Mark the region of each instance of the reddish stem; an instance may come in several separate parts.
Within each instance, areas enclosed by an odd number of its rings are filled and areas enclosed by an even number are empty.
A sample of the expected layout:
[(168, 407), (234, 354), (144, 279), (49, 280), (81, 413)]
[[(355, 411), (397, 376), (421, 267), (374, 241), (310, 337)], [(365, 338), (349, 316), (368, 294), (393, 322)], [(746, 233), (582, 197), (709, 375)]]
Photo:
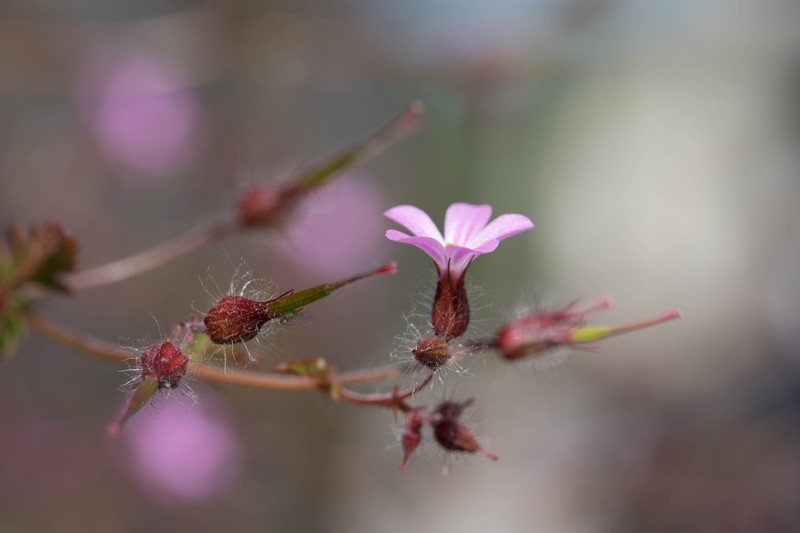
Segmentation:
[(344, 388), (340, 388), (336, 391), (339, 398), (347, 403), (357, 405), (383, 407), (389, 407), (404, 412), (412, 410), (404, 401), (416, 394), (426, 386), (428, 385), (434, 376), (434, 372), (430, 372), (426, 378), (421, 383), (410, 389), (401, 392), (397, 387), (388, 393), (380, 393), (364, 394), (349, 390)]
[[(188, 375), (208, 381), (255, 388), (303, 391), (320, 389), (319, 379), (309, 377), (247, 371), (227, 372), (222, 369), (190, 362), (187, 371)], [(26, 313), (26, 320), (31, 327), (44, 336), (76, 350), (104, 360), (122, 364), (134, 362), (136, 357), (130, 354), (121, 352), (117, 346), (102, 340), (75, 331), (50, 321), (34, 313)], [(385, 381), (402, 377), (403, 369), (396, 366), (337, 373), (329, 378), (329, 385), (342, 386), (363, 383)]]
[(151, 248), (106, 264), (68, 274), (63, 276), (63, 283), (72, 292), (94, 289), (114, 284), (166, 265), (177, 259), (194, 251), (214, 240), (229, 235), (239, 229), (238, 223), (231, 217), (227, 217), (223, 220), (203, 224), (167, 241), (161, 243)]

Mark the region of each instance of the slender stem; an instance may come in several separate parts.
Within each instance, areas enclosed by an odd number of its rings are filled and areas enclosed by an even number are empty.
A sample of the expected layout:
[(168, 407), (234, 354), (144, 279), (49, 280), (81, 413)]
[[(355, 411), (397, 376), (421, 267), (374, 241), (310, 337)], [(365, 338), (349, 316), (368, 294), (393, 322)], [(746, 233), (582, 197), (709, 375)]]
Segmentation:
[(574, 343), (588, 343), (608, 338), (614, 336), (625, 334), (681, 318), (681, 314), (679, 310), (673, 309), (657, 316), (630, 323), (614, 326), (589, 326), (577, 328), (572, 334), (570, 341)]
[(343, 388), (337, 389), (337, 397), (345, 402), (356, 405), (368, 405), (382, 407), (390, 407), (406, 412), (409, 408), (404, 401), (417, 393), (430, 383), (436, 373), (431, 371), (421, 383), (410, 389), (405, 391), (401, 391), (396, 389), (388, 393), (381, 393), (365, 394), (359, 393)]
[(27, 323), (40, 334), (71, 348), (103, 360), (118, 363), (125, 363), (132, 362), (135, 358), (130, 354), (122, 352), (118, 346), (96, 338), (75, 331), (50, 321), (39, 315), (29, 311), (25, 316)]
[(64, 284), (70, 291), (75, 292), (103, 287), (117, 283), (138, 275), (161, 267), (173, 261), (198, 249), (211, 241), (228, 235), (240, 228), (231, 216), (223, 220), (210, 222), (197, 226), (182, 234), (148, 249), (124, 258), (119, 259), (106, 264), (65, 275), (63, 279)]
[[(229, 215), (220, 221), (209, 221), (174, 238), (132, 255), (103, 265), (64, 275), (63, 283), (72, 293), (111, 285), (163, 266), (195, 250), (212, 241), (243, 229), (249, 225)], [(320, 185), (342, 171), (364, 163), (373, 158), (415, 125), (423, 111), (422, 103), (414, 102), (397, 118), (375, 134), (356, 146), (300, 174), (293, 180), (277, 205), (271, 207), (276, 210), (287, 208), (302, 194)], [(270, 221), (275, 220), (271, 217), (265, 218)]]
[[(317, 390), (321, 387), (319, 381), (309, 377), (247, 371), (226, 372), (222, 369), (189, 362), (187, 374), (194, 377), (208, 381), (255, 388), (287, 390)], [(123, 352), (115, 345), (59, 325), (37, 314), (30, 312), (26, 314), (27, 323), (39, 333), (57, 342), (100, 359), (117, 363), (132, 363), (135, 359), (132, 355)], [(329, 378), (329, 384), (340, 386), (396, 379), (403, 376), (403, 369), (397, 365), (380, 368), (368, 369), (339, 373)]]

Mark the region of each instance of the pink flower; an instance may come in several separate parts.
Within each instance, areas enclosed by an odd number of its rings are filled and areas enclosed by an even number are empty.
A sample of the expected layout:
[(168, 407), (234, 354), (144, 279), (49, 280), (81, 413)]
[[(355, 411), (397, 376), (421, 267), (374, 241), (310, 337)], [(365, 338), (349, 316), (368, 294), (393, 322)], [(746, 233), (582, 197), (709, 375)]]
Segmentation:
[(448, 273), (456, 282), (460, 281), (472, 260), (479, 255), (490, 253), (496, 249), (500, 241), (534, 227), (530, 219), (520, 214), (504, 214), (489, 223), (492, 211), (490, 205), (475, 205), (464, 203), (453, 203), (446, 211), (443, 237), (429, 216), (419, 208), (407, 205), (396, 206), (386, 211), (385, 216), (408, 229), (413, 236), (391, 229), (386, 232), (386, 237), (392, 241), (409, 244), (418, 247), (432, 258), (441, 277)]
[(517, 214), (504, 214), (489, 223), (492, 210), (490, 205), (475, 205), (463, 203), (455, 203), (448, 208), (445, 216), (444, 237), (429, 216), (418, 208), (406, 205), (395, 206), (383, 214), (406, 228), (414, 235), (410, 236), (397, 230), (387, 230), (386, 237), (394, 241), (413, 245), (421, 249), (433, 259), (439, 275), (432, 311), (432, 325), (437, 336), (456, 339), (466, 331), (470, 318), (470, 313), (465, 286), (463, 280), (467, 268), (475, 257), (494, 251), (502, 240), (533, 227), (533, 223), (527, 217)]

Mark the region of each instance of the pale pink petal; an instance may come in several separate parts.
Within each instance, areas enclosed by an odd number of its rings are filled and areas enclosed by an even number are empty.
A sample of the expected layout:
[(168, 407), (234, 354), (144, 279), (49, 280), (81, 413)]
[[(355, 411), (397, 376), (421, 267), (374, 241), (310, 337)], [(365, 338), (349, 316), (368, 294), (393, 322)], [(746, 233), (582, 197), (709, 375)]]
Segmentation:
[(493, 240), (502, 240), (534, 227), (530, 219), (522, 215), (516, 214), (504, 214), (491, 222), (479, 233), (473, 237), (467, 245), (472, 248), (477, 248), (488, 243)]
[(416, 207), (408, 205), (401, 205), (392, 208), (383, 213), (385, 216), (408, 229), (414, 236), (423, 236), (433, 238), (443, 244), (444, 240), (438, 229), (430, 217), (423, 211)]
[(412, 245), (422, 250), (430, 256), (441, 271), (447, 267), (447, 260), (445, 254), (445, 249), (440, 242), (433, 238), (422, 236), (411, 236), (396, 230), (387, 230), (386, 237), (391, 240), (397, 242)]
[(450, 271), (453, 277), (457, 279), (461, 278), (464, 272), (474, 258), (481, 254), (472, 249), (460, 246), (448, 246), (446, 249), (447, 260), (450, 266)]
[(444, 234), (445, 242), (450, 244), (467, 246), (471, 239), (476, 235), (482, 231), (491, 217), (492, 209), (490, 205), (475, 205), (464, 203), (454, 203), (447, 209), (445, 217)]
[(479, 246), (470, 249), (476, 252), (480, 255), (490, 253), (494, 251), (499, 245), (500, 240), (495, 239), (487, 241)]

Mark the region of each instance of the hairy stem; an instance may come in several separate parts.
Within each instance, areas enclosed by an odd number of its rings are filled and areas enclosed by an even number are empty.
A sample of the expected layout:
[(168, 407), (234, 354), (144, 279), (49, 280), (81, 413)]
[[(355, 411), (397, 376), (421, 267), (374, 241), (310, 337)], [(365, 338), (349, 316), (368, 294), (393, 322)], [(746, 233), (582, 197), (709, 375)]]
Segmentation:
[[(222, 369), (189, 362), (187, 374), (196, 378), (207, 381), (254, 388), (288, 390), (320, 390), (320, 384), (318, 380), (309, 377), (247, 371), (226, 372)], [(132, 355), (121, 351), (116, 345), (73, 330), (53, 322), (37, 314), (30, 312), (26, 314), (26, 322), (40, 334), (68, 347), (103, 360), (119, 363), (131, 363), (136, 360)], [(397, 379), (403, 375), (403, 369), (397, 365), (339, 373), (330, 377), (328, 381), (330, 385), (341, 386)]]
[(350, 404), (393, 408), (406, 413), (410, 408), (404, 401), (416, 394), (429, 384), (435, 374), (432, 370), (422, 382), (410, 389), (403, 391), (396, 388), (392, 391), (388, 393), (381, 393), (365, 394), (359, 393), (343, 388), (337, 389), (336, 396), (343, 401)]

